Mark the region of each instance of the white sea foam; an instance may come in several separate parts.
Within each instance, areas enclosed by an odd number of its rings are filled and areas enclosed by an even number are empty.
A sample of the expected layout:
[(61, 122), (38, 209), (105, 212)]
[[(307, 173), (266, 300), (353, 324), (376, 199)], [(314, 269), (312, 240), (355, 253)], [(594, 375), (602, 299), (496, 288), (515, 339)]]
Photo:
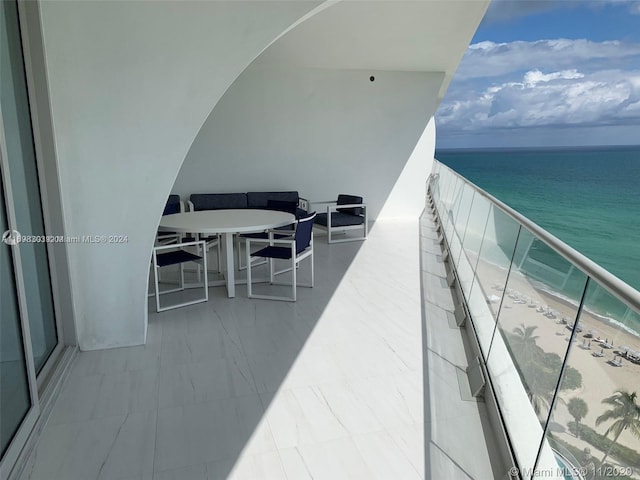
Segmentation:
[[(636, 337), (640, 338), (640, 333), (621, 321), (605, 314), (600, 313), (590, 308), (584, 307), (584, 310), (595, 317), (620, 329)], [(537, 289), (543, 291), (547, 294), (558, 299), (559, 300), (570, 304), (577, 309), (579, 305), (576, 301), (568, 297), (550, 289), (540, 282), (532, 282)], [(608, 312), (609, 315), (612, 315)]]
[(627, 325), (620, 321), (608, 316), (600, 314), (589, 309), (586, 309), (587, 312), (600, 319), (634, 336), (640, 338), (640, 333), (634, 330)]

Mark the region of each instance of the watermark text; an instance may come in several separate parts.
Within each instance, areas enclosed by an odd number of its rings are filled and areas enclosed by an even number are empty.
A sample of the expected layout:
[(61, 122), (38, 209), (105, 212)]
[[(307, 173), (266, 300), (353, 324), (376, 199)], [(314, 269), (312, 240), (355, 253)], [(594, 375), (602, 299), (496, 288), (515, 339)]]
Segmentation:
[(2, 240), (6, 245), (16, 245), (20, 243), (58, 243), (81, 244), (119, 244), (128, 243), (128, 235), (115, 235), (111, 234), (107, 235), (103, 234), (97, 235), (23, 235), (15, 230), (8, 230), (3, 233)]

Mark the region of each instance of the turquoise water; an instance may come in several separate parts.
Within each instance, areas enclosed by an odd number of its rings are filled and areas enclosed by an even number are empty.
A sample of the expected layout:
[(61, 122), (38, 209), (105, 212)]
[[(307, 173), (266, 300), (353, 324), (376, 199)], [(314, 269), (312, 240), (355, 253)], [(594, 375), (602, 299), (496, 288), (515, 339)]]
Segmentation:
[[(640, 291), (640, 147), (610, 147), (582, 149), (524, 149), (436, 151), (436, 158), (600, 265), (636, 289)], [(640, 333), (640, 315), (630, 311), (616, 299), (600, 290), (588, 303), (587, 308), (604, 319)], [(564, 273), (569, 269), (567, 264), (541, 244), (534, 244), (528, 255)], [(554, 290), (560, 295), (577, 300), (580, 292), (572, 290), (573, 282), (581, 292), (583, 283), (570, 281), (562, 288)], [(579, 272), (572, 276), (580, 280)]]
[(636, 289), (640, 290), (640, 146), (578, 149), (518, 149), (496, 150), (445, 150), (436, 152), (436, 158), (594, 261)]

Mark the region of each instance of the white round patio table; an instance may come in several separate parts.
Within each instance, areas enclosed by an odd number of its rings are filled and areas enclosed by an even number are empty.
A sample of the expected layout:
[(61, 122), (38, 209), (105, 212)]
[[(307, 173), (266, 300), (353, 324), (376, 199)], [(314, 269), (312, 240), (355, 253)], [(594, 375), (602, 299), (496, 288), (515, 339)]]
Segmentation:
[(173, 231), (182, 233), (219, 234), (223, 236), (226, 261), (226, 285), (229, 297), (235, 297), (235, 268), (233, 256), (233, 234), (258, 232), (273, 228), (289, 225), (295, 222), (295, 216), (285, 212), (255, 209), (225, 209), (223, 210), (208, 210), (173, 214), (163, 216), (160, 222), (159, 229), (163, 231)]

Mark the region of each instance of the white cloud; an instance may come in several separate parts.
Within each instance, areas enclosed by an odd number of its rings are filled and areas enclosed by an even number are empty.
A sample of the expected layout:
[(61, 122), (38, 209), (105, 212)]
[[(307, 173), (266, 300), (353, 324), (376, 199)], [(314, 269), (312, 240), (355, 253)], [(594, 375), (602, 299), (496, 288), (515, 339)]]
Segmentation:
[(551, 39), (553, 40), (523, 41), (517, 41), (506, 43), (497, 43), (489, 41), (480, 42), (470, 46), (465, 55), (456, 74), (456, 79), (462, 81), (474, 78), (498, 77), (523, 70), (542, 69), (554, 71), (573, 69), (584, 69), (586, 65), (596, 63), (605, 64), (612, 68), (633, 57), (640, 56), (640, 44), (615, 40), (611, 41), (596, 42), (585, 39)]
[(436, 116), (437, 124), (445, 131), (479, 131), (483, 129), (558, 126), (628, 125), (640, 123), (640, 44), (618, 41), (595, 42), (587, 40), (552, 39), (528, 42), (518, 41), (508, 43), (482, 42), (470, 46), (451, 86)]
[[(610, 136), (606, 142), (637, 143), (637, 133), (640, 129), (640, 40), (625, 27), (610, 30), (609, 35), (619, 35), (619, 40), (602, 41), (562, 38), (507, 42), (483, 41), (469, 46), (436, 116), (440, 139), (453, 146), (467, 145), (514, 144), (516, 137), (520, 143), (552, 143), (575, 142), (580, 143), (601, 142)], [(577, 21), (592, 18), (599, 22), (599, 14), (605, 20), (612, 14), (640, 14), (640, 0), (607, 0), (588, 2), (533, 0), (493, 0), (482, 24), (512, 22), (511, 29), (502, 31), (499, 26), (496, 34), (517, 35), (518, 24), (523, 27), (522, 36), (531, 35), (526, 22), (518, 23), (520, 18), (534, 14), (547, 15), (552, 10), (562, 10), (558, 22), (571, 22), (574, 8)], [(543, 31), (553, 31), (557, 25), (552, 24)], [(567, 24), (567, 35), (576, 30)], [(588, 32), (585, 24), (577, 31)], [(604, 33), (601, 25), (593, 30)], [(585, 12), (583, 6), (594, 11)], [(583, 33), (588, 38), (592, 33)]]
[(573, 79), (582, 78), (585, 76), (574, 69), (557, 72), (554, 72), (550, 74), (544, 74), (539, 70), (535, 70), (527, 72), (524, 77), (524, 82), (527, 86), (534, 87), (539, 83), (544, 82), (549, 82), (553, 80), (562, 79)]
[(629, 72), (621, 70), (612, 70), (584, 73), (574, 69), (545, 73), (537, 69), (528, 71), (515, 80), (483, 87), (479, 92), (467, 92), (465, 97), (443, 103), (436, 118), (440, 127), (450, 130), (473, 131), (490, 128), (513, 128), (524, 127), (606, 125), (640, 121), (640, 71)]

